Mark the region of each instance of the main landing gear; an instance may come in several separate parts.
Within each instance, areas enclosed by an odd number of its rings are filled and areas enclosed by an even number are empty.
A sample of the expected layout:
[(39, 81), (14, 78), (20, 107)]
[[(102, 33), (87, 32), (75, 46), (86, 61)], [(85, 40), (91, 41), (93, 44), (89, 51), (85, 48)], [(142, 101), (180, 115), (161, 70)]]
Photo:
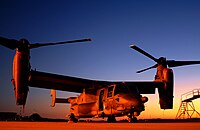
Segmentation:
[(113, 115), (109, 115), (111, 116), (108, 116), (107, 122), (114, 123), (112, 122), (116, 122), (115, 116)]
[(69, 122), (72, 122), (77, 123), (78, 121), (78, 120), (72, 112), (69, 116)]

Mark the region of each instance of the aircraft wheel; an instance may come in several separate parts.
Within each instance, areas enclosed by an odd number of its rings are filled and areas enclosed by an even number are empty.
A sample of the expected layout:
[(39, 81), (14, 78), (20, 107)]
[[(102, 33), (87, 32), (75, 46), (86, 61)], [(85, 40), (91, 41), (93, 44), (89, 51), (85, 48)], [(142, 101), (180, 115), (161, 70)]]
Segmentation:
[(102, 111), (101, 116), (104, 120), (105, 115), (104, 111), (103, 113)]
[(128, 118), (128, 122), (132, 123), (137, 121), (137, 118), (135, 117), (131, 118)]
[(109, 115), (107, 121), (111, 123), (114, 122), (116, 122), (115, 116), (113, 115), (110, 116)]
[(79, 122), (78, 121), (77, 117), (76, 119), (75, 116), (72, 112), (69, 116), (69, 120), (71, 123), (71, 121), (75, 123)]

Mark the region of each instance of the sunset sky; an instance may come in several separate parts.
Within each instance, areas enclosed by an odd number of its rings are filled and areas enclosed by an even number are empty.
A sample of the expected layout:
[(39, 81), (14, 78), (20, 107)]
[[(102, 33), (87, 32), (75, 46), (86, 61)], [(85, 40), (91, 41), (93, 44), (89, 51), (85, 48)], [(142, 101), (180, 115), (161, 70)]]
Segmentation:
[[(155, 69), (139, 74), (135, 71), (151, 66), (155, 64), (152, 60), (129, 48), (130, 44), (135, 44), (156, 57), (164, 56), (171, 60), (200, 60), (200, 1), (194, 0), (56, 0), (58, 1), (50, 0), (46, 1), (36, 0), (31, 1), (23, 0), (18, 1), (14, 0), (0, 0), (0, 36), (18, 40), (22, 38), (28, 39), (30, 43), (36, 43), (55, 42), (86, 38), (91, 38), (92, 42), (63, 45), (39, 48), (31, 50), (31, 67), (40, 71), (48, 72), (57, 74), (66, 75), (99, 80), (118, 81), (153, 81), (156, 70)], [(142, 112), (139, 118), (175, 118), (177, 112), (180, 104), (181, 93), (182, 94), (200, 87), (200, 65), (189, 66), (173, 68), (175, 76), (174, 101), (174, 110), (161, 110), (158, 101), (158, 94), (152, 95), (144, 95), (149, 97), (149, 101), (145, 105), (147, 110)], [(9, 49), (0, 45), (0, 111), (6, 111), (19, 112), (19, 107), (15, 106), (15, 101), (13, 87), (11, 83), (12, 75), (12, 62), (15, 51)], [(24, 115), (29, 115), (36, 112), (45, 117), (64, 118), (66, 114), (69, 114), (69, 104), (56, 104), (55, 108), (50, 107), (51, 103), (50, 90), (34, 88), (30, 88)], [(58, 97), (64, 97), (77, 96), (79, 93), (71, 93), (58, 91)], [(196, 110), (200, 112), (200, 100), (195, 100)]]

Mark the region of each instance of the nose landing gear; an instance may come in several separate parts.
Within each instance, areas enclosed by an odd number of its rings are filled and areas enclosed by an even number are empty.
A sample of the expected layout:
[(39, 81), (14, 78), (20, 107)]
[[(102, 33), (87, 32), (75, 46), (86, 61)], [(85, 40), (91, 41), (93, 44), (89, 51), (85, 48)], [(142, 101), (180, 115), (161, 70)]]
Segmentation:
[(134, 112), (133, 108), (132, 110), (128, 116), (128, 122), (136, 122), (137, 120), (138, 119), (134, 116), (137, 115), (137, 112)]
[(137, 120), (137, 118), (132, 116), (133, 117), (129, 117), (128, 120), (128, 122), (133, 123), (131, 122), (136, 122)]

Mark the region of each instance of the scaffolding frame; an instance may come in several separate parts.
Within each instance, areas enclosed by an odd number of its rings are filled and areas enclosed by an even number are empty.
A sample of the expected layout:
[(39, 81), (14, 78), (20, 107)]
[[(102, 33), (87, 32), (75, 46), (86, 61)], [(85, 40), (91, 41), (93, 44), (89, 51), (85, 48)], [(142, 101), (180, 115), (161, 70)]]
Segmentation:
[(192, 117), (195, 113), (200, 117), (200, 113), (197, 111), (196, 110), (193, 102), (192, 101), (196, 99), (200, 98), (200, 89), (195, 89), (193, 90), (181, 95), (181, 103), (178, 111), (176, 117), (176, 119), (185, 119), (185, 115), (187, 115), (187, 119), (191, 119)]

